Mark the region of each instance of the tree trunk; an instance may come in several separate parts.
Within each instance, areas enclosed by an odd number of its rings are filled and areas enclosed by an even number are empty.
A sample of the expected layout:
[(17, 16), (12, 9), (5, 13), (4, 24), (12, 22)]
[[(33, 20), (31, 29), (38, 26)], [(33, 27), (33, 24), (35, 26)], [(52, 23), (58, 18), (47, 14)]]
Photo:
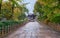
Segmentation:
[(10, 18), (13, 19), (14, 9), (14, 2), (12, 5), (12, 16), (11, 14)]
[[(1, 13), (1, 2), (0, 4), (0, 15)], [(1, 17), (0, 19), (1, 21)]]
[(0, 4), (0, 15), (1, 13), (1, 2)]
[[(1, 9), (2, 4), (2, 0), (0, 0), (0, 15), (2, 10)], [(1, 17), (0, 20), (1, 22)]]
[(14, 9), (14, 4), (12, 4), (12, 15), (13, 17)]

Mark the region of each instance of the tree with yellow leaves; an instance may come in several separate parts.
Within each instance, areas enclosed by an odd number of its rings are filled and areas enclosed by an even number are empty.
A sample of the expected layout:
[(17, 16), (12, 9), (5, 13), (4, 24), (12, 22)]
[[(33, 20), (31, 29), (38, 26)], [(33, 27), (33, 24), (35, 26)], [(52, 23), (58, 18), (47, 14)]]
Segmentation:
[(60, 19), (59, 21), (60, 17), (59, 14), (60, 16), (60, 10), (59, 12), (60, 8), (60, 0), (38, 0), (36, 3), (34, 9), (35, 7), (34, 11), (39, 13), (41, 16), (39, 16), (40, 19), (43, 20), (41, 19), (45, 20), (45, 22), (49, 21), (50, 22), (60, 23)]

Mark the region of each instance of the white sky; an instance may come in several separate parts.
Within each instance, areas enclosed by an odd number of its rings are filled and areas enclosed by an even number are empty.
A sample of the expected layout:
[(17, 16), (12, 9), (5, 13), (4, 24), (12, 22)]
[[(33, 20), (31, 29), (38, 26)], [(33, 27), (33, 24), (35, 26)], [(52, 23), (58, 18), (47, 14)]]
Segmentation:
[(25, 3), (29, 3), (26, 7), (28, 8), (29, 12), (29, 13), (33, 13), (34, 5), (36, 1), (37, 0), (24, 0)]

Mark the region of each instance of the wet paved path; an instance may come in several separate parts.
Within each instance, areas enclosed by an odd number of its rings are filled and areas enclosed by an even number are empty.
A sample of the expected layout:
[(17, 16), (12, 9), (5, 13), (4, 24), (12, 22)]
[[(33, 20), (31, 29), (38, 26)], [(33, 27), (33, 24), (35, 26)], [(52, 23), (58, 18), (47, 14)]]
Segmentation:
[(12, 34), (5, 38), (60, 38), (60, 35), (56, 32), (50, 29), (45, 26), (41, 25), (37, 22), (30, 22), (28, 23), (24, 26), (20, 28)]

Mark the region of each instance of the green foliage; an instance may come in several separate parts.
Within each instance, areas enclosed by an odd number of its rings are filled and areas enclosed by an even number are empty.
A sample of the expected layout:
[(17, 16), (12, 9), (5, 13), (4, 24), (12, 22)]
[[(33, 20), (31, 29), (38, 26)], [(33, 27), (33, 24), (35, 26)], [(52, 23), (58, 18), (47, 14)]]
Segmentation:
[(56, 23), (60, 23), (60, 14), (56, 14), (52, 16), (50, 20), (52, 22)]
[(18, 19), (20, 20), (24, 19), (23, 20), (27, 17), (25, 16), (27, 15), (23, 14), (19, 16)]
[(36, 2), (35, 6), (35, 10), (34, 11), (40, 12), (40, 11), (42, 7), (39, 3), (40, 2)]
[[(9, 0), (5, 2), (4, 2), (1, 0), (0, 1), (0, 28), (1, 30), (3, 26), (5, 30), (6, 29), (9, 28), (10, 25), (11, 27), (17, 24), (19, 24), (23, 23), (26, 16), (25, 17), (25, 12), (28, 12), (28, 9), (24, 6), (17, 3), (19, 2), (21, 3), (21, 0)], [(7, 19), (4, 19), (5, 18)], [(18, 20), (18, 21), (17, 22), (17, 20)], [(18, 1), (18, 2), (17, 2), (17, 1)]]
[[(18, 4), (19, 1), (21, 3), (22, 0), (9, 0), (5, 2), (4, 2), (1, 0), (0, 0), (1, 4), (0, 2), (0, 20), (4, 18), (6, 18), (8, 20), (13, 19), (14, 20), (18, 20), (18, 19), (20, 16), (24, 19), (23, 17), (22, 17), (23, 13), (28, 12), (28, 10), (25, 6), (27, 5), (25, 4)], [(18, 1), (18, 2), (17, 3), (17, 1)], [(20, 19), (21, 19), (21, 18), (20, 17)]]
[(23, 20), (22, 22), (21, 20), (19, 21), (8, 20), (6, 21), (0, 21), (0, 27), (0, 31), (3, 31), (1, 29), (3, 29), (7, 31), (9, 27), (12, 27), (16, 25), (21, 24), (25, 21)]
[(7, 25), (11, 26), (9, 25), (13, 26), (12, 25), (20, 24), (24, 21), (18, 21), (8, 20), (6, 21), (0, 21), (0, 27), (5, 26), (9, 26)]
[(22, 0), (10, 0), (6, 1), (0, 0), (0, 30), (2, 33), (2, 29), (6, 31), (7, 31), (9, 27), (13, 28), (15, 25), (22, 24), (25, 20), (25, 16), (26, 18), (25, 13), (26, 12), (28, 12), (28, 10), (25, 6), (27, 5), (25, 3), (24, 6), (20, 4), (18, 4), (18, 2), (21, 3)]
[(46, 20), (46, 19), (52, 22), (59, 23), (60, 23), (60, 19), (59, 21), (60, 17), (59, 14), (60, 16), (59, 12), (60, 14), (60, 1), (58, 0), (38, 0), (36, 3), (34, 9), (35, 7), (34, 12), (38, 12), (39, 14), (39, 15), (38, 19), (41, 20)]

